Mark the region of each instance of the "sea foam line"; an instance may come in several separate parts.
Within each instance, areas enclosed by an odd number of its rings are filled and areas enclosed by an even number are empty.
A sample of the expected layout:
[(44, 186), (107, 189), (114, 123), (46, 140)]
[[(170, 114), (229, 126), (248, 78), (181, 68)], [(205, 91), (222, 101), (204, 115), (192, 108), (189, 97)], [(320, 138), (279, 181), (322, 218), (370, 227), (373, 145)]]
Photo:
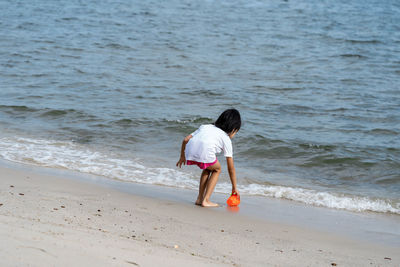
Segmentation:
[(314, 190), (301, 188), (296, 188), (281, 186), (268, 186), (256, 184), (251, 184), (241, 188), (241, 191), (249, 194), (266, 196), (276, 198), (281, 198), (300, 202), (311, 205), (332, 208), (361, 212), (366, 211), (381, 212), (385, 213), (388, 212), (398, 214), (400, 214), (400, 203), (396, 202), (392, 204), (388, 201), (383, 199), (374, 199), (366, 197), (356, 196), (352, 196), (341, 194), (326, 192), (319, 192)]
[[(15, 137), (17, 138), (0, 138), (0, 157), (15, 162), (55, 168), (62, 168), (106, 177), (119, 180), (149, 184), (155, 184), (183, 188), (198, 189), (198, 180), (187, 173), (177, 169), (156, 167), (146, 167), (137, 159), (125, 159), (120, 154), (95, 151), (83, 145), (71, 142), (33, 139), (29, 138)], [(352, 196), (327, 192), (319, 192), (314, 190), (274, 185), (253, 184), (239, 185), (240, 194), (264, 196), (291, 200), (311, 205), (339, 209), (361, 212), (366, 211), (400, 214), (400, 202), (356, 196)], [(228, 183), (218, 183), (214, 191), (227, 194), (232, 186)]]

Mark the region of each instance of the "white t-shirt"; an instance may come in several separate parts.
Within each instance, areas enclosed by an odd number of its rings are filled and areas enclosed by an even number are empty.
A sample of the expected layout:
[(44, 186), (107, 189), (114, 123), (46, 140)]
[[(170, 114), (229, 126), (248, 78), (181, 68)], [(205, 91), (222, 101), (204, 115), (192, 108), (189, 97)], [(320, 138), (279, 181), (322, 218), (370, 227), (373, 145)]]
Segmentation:
[(222, 130), (214, 125), (209, 124), (207, 125), (201, 125), (195, 132), (191, 134), (193, 136), (189, 141), (186, 146), (185, 153), (186, 160), (190, 160), (205, 163), (213, 163), (216, 159), (216, 154), (220, 153), (224, 150), (224, 157), (232, 157), (233, 155), (232, 143), (230, 138), (227, 133)]

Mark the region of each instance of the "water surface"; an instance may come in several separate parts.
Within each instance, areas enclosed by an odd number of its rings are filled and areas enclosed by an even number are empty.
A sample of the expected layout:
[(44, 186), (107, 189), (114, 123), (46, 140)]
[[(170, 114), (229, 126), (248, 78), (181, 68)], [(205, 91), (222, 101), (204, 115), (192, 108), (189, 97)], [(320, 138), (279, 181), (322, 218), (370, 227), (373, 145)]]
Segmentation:
[[(0, 157), (13, 161), (104, 175), (112, 179), (197, 189), (199, 171), (191, 166), (178, 171), (175, 167), (182, 138), (203, 124), (212, 123), (224, 109), (234, 107), (241, 111), (244, 125), (234, 140), (234, 156), (242, 193), (289, 199), (320, 206), (352, 210), (400, 213), (400, 47), (400, 4), (396, 1), (211, 1), (57, 1), (16, 1), (2, 0), (0, 4), (2, 15), (0, 19)], [(225, 170), (216, 191), (229, 192), (229, 179)]]

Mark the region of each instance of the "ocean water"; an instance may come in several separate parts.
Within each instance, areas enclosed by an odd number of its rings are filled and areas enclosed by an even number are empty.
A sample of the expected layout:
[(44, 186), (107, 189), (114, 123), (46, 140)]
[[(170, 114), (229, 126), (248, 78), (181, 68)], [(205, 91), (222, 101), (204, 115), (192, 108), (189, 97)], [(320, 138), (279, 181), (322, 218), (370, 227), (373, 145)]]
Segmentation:
[[(44, 0), (22, 1), (0, 0), (0, 132), (0, 157), (12, 161), (95, 174), (123, 181), (197, 189), (200, 172), (194, 167), (175, 168), (182, 139), (202, 124), (212, 123), (224, 109), (234, 107), (242, 113), (243, 127), (234, 139), (234, 156), (241, 196), (252, 195), (288, 199), (312, 205), (355, 211), (400, 214), (400, 3), (394, 0), (382, 1), (367, 0), (337, 1), (308, 0), (292, 1), (225, 0), (115, 1), (56, 1)], [(215, 191), (229, 194), (229, 178), (225, 169)]]

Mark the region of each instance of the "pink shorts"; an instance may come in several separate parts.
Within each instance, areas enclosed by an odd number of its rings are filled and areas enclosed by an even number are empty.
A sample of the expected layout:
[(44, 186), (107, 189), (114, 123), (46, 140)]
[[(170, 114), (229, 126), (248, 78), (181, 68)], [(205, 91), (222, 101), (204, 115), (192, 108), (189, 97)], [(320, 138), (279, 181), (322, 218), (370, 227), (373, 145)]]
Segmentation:
[(217, 158), (214, 162), (210, 163), (204, 163), (195, 161), (187, 160), (187, 165), (196, 165), (201, 169), (206, 169), (211, 166), (215, 164), (218, 160)]

